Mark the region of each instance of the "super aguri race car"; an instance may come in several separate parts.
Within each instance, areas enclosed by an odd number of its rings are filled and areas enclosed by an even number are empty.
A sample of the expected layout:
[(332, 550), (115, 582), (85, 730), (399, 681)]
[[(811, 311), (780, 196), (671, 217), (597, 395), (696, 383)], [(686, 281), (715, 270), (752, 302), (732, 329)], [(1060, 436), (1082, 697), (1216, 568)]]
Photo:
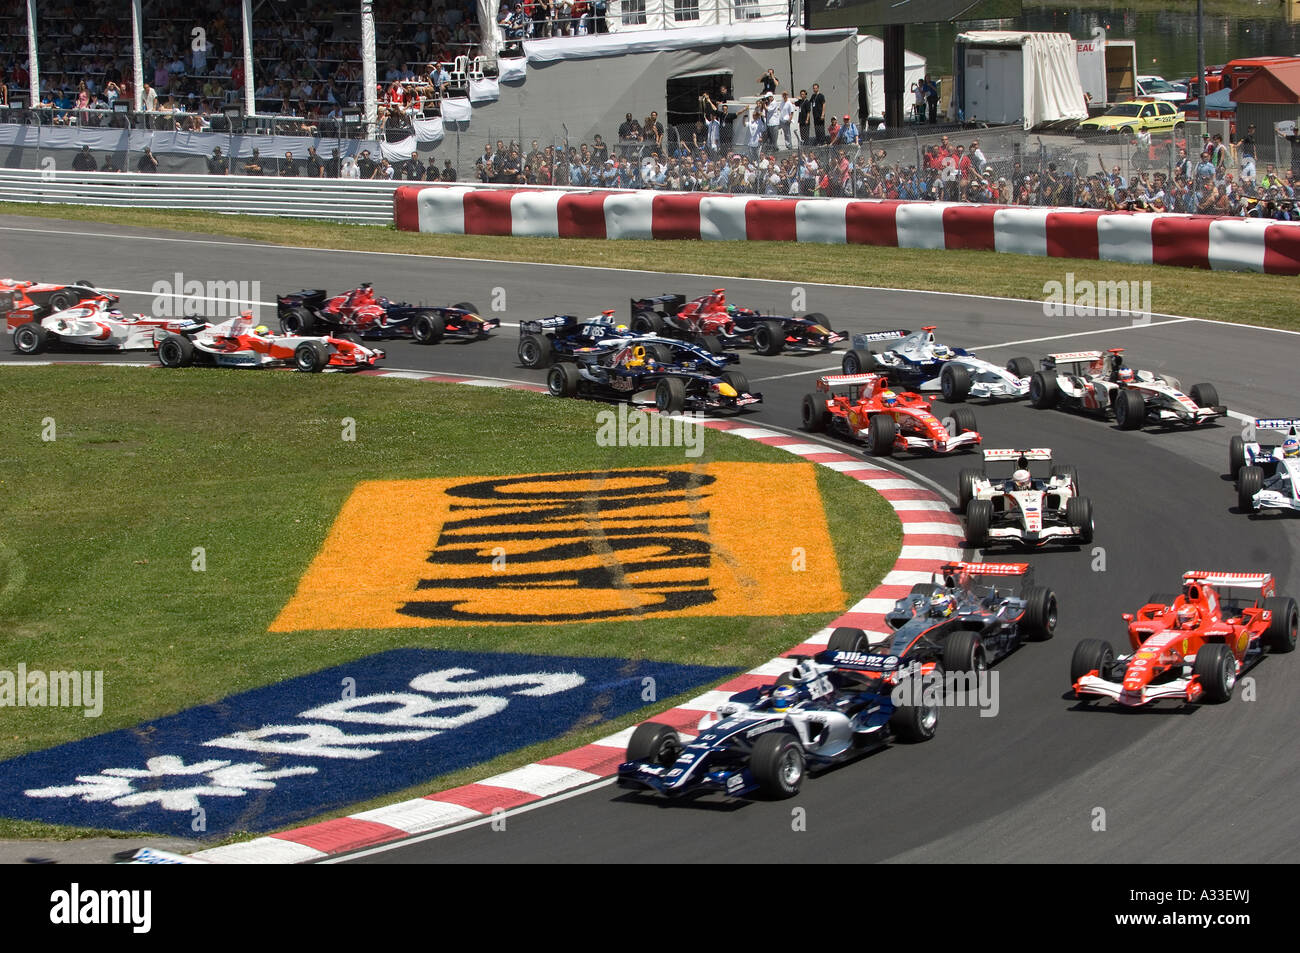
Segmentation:
[(871, 455), (888, 455), (898, 451), (929, 451), (940, 453), (974, 449), (981, 441), (973, 411), (967, 407), (955, 407), (946, 421), (940, 421), (932, 412), (930, 402), (914, 392), (894, 392), (885, 378), (877, 373), (827, 376), (818, 380), (816, 393), (805, 394), (801, 407), (802, 427), (809, 432), (832, 432), (847, 438), (864, 440)]
[(1277, 596), (1272, 574), (1205, 571), (1184, 572), (1182, 592), (1175, 597), (1155, 595), (1135, 613), (1124, 613), (1132, 654), (1117, 655), (1109, 642), (1098, 639), (1081, 639), (1072, 655), (1070, 677), (1076, 697), (1085, 700), (1109, 698), (1132, 708), (1165, 698), (1192, 702), (1225, 702), (1231, 698), (1237, 679), (1260, 660), (1266, 649), (1273, 654), (1291, 653), (1296, 645), (1298, 614), (1295, 599)]
[(175, 368), (198, 364), (240, 368), (258, 368), (292, 366), (301, 371), (314, 373), (329, 370), (357, 370), (373, 366), (386, 355), (381, 349), (365, 346), (354, 340), (337, 337), (311, 337), (272, 334), (265, 326), (254, 327), (251, 311), (217, 325), (195, 321), (178, 331), (158, 331), (155, 340), (159, 361), (164, 367)]
[(1300, 512), (1300, 418), (1282, 419), (1255, 419), (1253, 425), (1256, 430), (1276, 431), (1286, 435), (1280, 445), (1246, 441), (1240, 436), (1232, 436), (1229, 447), (1229, 468), (1236, 481), (1239, 509), (1247, 513), (1268, 510)]
[(1184, 394), (1177, 378), (1144, 370), (1133, 370), (1124, 363), (1121, 348), (1111, 348), (1104, 352), (1099, 350), (1052, 354), (1043, 360), (1042, 369), (1031, 375), (1030, 400), (1034, 407), (1082, 410), (1106, 417), (1113, 415), (1118, 428), (1128, 430), (1140, 429), (1147, 422), (1165, 427), (1202, 425), (1227, 415), (1227, 408), (1220, 403), (1216, 388), (1208, 383), (1197, 384)]
[(4, 317), (7, 328), (11, 330), (22, 324), (72, 307), (82, 300), (99, 294), (89, 281), (81, 281), (71, 284), (62, 284), (10, 279), (0, 279), (0, 316)]
[(1039, 547), (1052, 542), (1090, 543), (1093, 539), (1094, 527), (1091, 499), (1079, 496), (1079, 480), (1075, 466), (1054, 464), (1047, 479), (1033, 478), (1029, 469), (1030, 461), (1051, 461), (1051, 449), (1033, 449), (993, 449), (984, 451), (985, 463), (997, 462), (1014, 469), (1009, 475), (991, 478), (984, 468), (963, 468), (958, 477), (958, 505), (965, 515), (966, 539), (971, 546), (983, 546), (1000, 541)]
[[(887, 377), (891, 383), (910, 390), (925, 392), (940, 391), (947, 402), (959, 402), (968, 398), (1018, 398), (1028, 396), (1033, 364), (1028, 357), (1013, 357), (1003, 368), (978, 358), (973, 352), (937, 343), (934, 336), (935, 326), (924, 326), (919, 331), (897, 330), (853, 334), (851, 349), (842, 357), (842, 370), (845, 375), (873, 372)], [(880, 353), (870, 350), (871, 345), (890, 341), (900, 342)]]
[(726, 365), (739, 363), (739, 355), (726, 353), (680, 339), (654, 335), (639, 335), (626, 326), (617, 324), (611, 309), (582, 321), (571, 315), (557, 315), (542, 319), (521, 321), (517, 353), (521, 364), (526, 367), (546, 367), (557, 361), (574, 360), (580, 355), (591, 355), (603, 351), (613, 354), (628, 346), (642, 345), (650, 357), (663, 364), (693, 362), (697, 368), (708, 368), (719, 373), (726, 369)]
[(118, 301), (118, 297), (94, 293), (93, 297), (84, 298), (76, 306), (19, 325), (13, 329), (13, 344), (16, 351), (26, 354), (37, 354), (51, 347), (61, 346), (102, 350), (153, 350), (155, 333), (162, 331), (177, 331), (191, 323), (190, 319), (155, 319), (141, 314), (127, 315), (114, 307)]
[(610, 400), (633, 401), (638, 394), (653, 390), (655, 407), (662, 413), (739, 411), (762, 400), (762, 394), (750, 391), (747, 377), (738, 370), (728, 370), (718, 374), (710, 367), (697, 367), (694, 361), (670, 363), (661, 362), (644, 344), (626, 344), (617, 350), (601, 349), (576, 353), (574, 362), (555, 363), (548, 372), (547, 385), (550, 395), (558, 397), (585, 397)]
[(824, 351), (845, 340), (845, 335), (834, 331), (824, 314), (813, 312), (801, 317), (764, 314), (756, 310), (727, 304), (724, 289), (714, 289), (711, 293), (689, 300), (682, 294), (666, 294), (650, 298), (631, 299), (631, 329), (638, 334), (658, 334), (692, 340), (714, 350), (724, 347), (751, 346), (759, 355), (776, 355), (785, 350)]
[(412, 338), (416, 343), (433, 344), (445, 337), (472, 339), (484, 338), (501, 324), (498, 318), (482, 318), (477, 307), (468, 301), (448, 307), (415, 305), (375, 295), (371, 284), (365, 282), (360, 287), (328, 299), (323, 289), (307, 290), (277, 296), (277, 311), (282, 331), (289, 335), (336, 334), (353, 333), (364, 339)]
[(925, 742), (937, 732), (938, 704), (897, 705), (891, 696), (892, 685), (881, 694), (872, 687), (884, 684), (877, 676), (864, 679), (858, 654), (833, 648), (811, 659), (797, 658), (793, 670), (773, 684), (739, 693), (700, 720), (698, 736), (686, 740), (670, 725), (646, 721), (633, 732), (617, 776), (621, 787), (655, 792), (670, 797), (716, 793), (739, 798), (755, 792), (774, 798), (792, 797), (799, 791), (808, 769), (829, 767), (896, 741)]

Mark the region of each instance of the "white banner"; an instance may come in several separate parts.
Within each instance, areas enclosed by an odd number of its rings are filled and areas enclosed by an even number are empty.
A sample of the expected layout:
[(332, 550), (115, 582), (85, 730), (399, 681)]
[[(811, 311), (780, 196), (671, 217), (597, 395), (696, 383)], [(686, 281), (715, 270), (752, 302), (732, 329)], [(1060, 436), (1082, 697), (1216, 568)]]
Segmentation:
[(499, 84), (497, 79), (486, 79), (479, 80), (469, 80), (469, 98), (471, 103), (495, 101), (499, 99)]
[(416, 137), (410, 137), (406, 139), (392, 143), (380, 142), (379, 146), (382, 157), (391, 163), (404, 162), (409, 159), (416, 151)]
[(440, 103), (442, 120), (453, 122), (469, 122), (472, 114), (472, 107), (469, 99), (461, 98), (443, 98)]
[(526, 79), (527, 61), (524, 57), (515, 57), (511, 58), (502, 58), (497, 60), (499, 77), (499, 82), (504, 83), (522, 82)]
[(442, 117), (432, 119), (412, 119), (411, 124), (417, 141), (421, 143), (438, 143), (444, 139), (444, 130)]

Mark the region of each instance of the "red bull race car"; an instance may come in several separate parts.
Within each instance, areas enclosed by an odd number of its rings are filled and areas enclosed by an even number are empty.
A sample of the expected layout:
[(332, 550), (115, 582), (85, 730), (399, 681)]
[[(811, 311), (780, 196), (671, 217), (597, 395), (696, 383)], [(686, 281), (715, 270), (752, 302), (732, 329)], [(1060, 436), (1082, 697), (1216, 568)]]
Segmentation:
[(903, 451), (946, 453), (958, 450), (972, 450), (981, 443), (973, 410), (966, 406), (955, 407), (945, 422), (933, 415), (930, 402), (916, 393), (892, 390), (883, 375), (869, 374), (825, 376), (819, 379), (816, 392), (805, 395), (801, 406), (802, 427), (809, 432), (832, 432), (847, 438), (864, 441), (871, 455), (887, 455)]

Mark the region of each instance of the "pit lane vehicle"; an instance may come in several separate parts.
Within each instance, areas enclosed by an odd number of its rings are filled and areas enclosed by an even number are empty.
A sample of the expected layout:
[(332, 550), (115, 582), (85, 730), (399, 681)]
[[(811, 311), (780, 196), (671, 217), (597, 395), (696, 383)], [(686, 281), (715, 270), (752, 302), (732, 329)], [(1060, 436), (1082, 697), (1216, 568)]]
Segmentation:
[(1117, 656), (1109, 642), (1098, 639), (1081, 639), (1072, 655), (1070, 677), (1077, 699), (1109, 698), (1131, 708), (1169, 697), (1189, 702), (1225, 702), (1231, 698), (1237, 679), (1260, 660), (1266, 648), (1272, 654), (1290, 653), (1296, 646), (1298, 612), (1295, 599), (1277, 596), (1272, 574), (1193, 570), (1184, 573), (1182, 591), (1178, 596), (1153, 595), (1136, 613), (1124, 613), (1132, 654)]
[(292, 366), (301, 371), (314, 373), (329, 370), (356, 370), (373, 366), (386, 355), (381, 349), (365, 346), (354, 340), (338, 337), (311, 337), (274, 334), (264, 327), (254, 328), (251, 311), (217, 325), (195, 321), (178, 331), (158, 331), (155, 340), (159, 362), (165, 367), (173, 368), (201, 364), (223, 367), (264, 367)]
[(888, 455), (894, 452), (927, 450), (938, 453), (973, 449), (983, 440), (977, 430), (974, 412), (969, 407), (955, 407), (946, 421), (941, 421), (931, 412), (931, 404), (917, 393), (892, 391), (886, 378), (879, 374), (836, 375), (819, 378), (816, 393), (805, 394), (801, 407), (802, 427), (809, 432), (831, 432), (847, 438), (864, 440), (871, 455)]
[(801, 317), (764, 314), (756, 310), (727, 304), (724, 289), (714, 289), (711, 293), (689, 300), (682, 294), (666, 294), (644, 299), (631, 299), (631, 330), (638, 334), (656, 334), (694, 341), (716, 352), (725, 347), (750, 346), (760, 355), (776, 355), (787, 349), (802, 351), (824, 351), (845, 340), (845, 335), (834, 331), (824, 314), (814, 312)]
[(1079, 480), (1076, 467), (1068, 465), (1052, 465), (1048, 479), (1034, 479), (1029, 473), (1029, 461), (1051, 461), (1051, 449), (988, 449), (983, 454), (986, 465), (992, 462), (1008, 464), (1017, 472), (1024, 471), (1025, 478), (1018, 483), (1014, 474), (991, 479), (984, 468), (962, 468), (958, 483), (958, 505), (965, 515), (966, 539), (971, 546), (981, 546), (1003, 541), (1038, 547), (1054, 542), (1075, 542), (1085, 544), (1092, 541), (1094, 530), (1092, 500), (1079, 496)]
[(1281, 445), (1246, 442), (1242, 436), (1232, 436), (1229, 446), (1229, 468), (1236, 481), (1239, 508), (1245, 512), (1259, 512), (1265, 509), (1300, 512), (1300, 454), (1296, 450), (1296, 442), (1300, 440), (1300, 418), (1278, 419), (1255, 419), (1254, 429), (1280, 432), (1287, 435)]
[(434, 344), (446, 337), (474, 340), (484, 338), (501, 324), (498, 318), (482, 318), (477, 307), (468, 301), (448, 307), (436, 307), (397, 302), (375, 294), (371, 283), (364, 283), (360, 287), (328, 299), (323, 289), (307, 290), (277, 296), (277, 311), (282, 331), (287, 335), (336, 334), (354, 333), (363, 339), (387, 339), (408, 337), (421, 344)]
[(1172, 103), (1152, 97), (1142, 97), (1116, 104), (1102, 114), (1082, 121), (1075, 128), (1076, 132), (1115, 132), (1130, 134), (1140, 130), (1165, 131), (1184, 128), (1184, 118)]
[[(924, 326), (918, 331), (901, 330), (855, 333), (852, 337), (852, 348), (842, 358), (842, 372), (847, 375), (871, 372), (886, 376), (891, 383), (919, 392), (941, 392), (946, 401), (959, 402), (969, 398), (1018, 398), (1028, 396), (1033, 364), (1028, 357), (1016, 357), (1009, 360), (1004, 368), (978, 358), (973, 352), (937, 343), (934, 336), (935, 326)], [(880, 353), (870, 350), (871, 345), (896, 340), (896, 345)]]
[(119, 302), (116, 296), (95, 294), (72, 307), (19, 325), (13, 330), (13, 344), (16, 351), (25, 354), (38, 354), (50, 347), (60, 346), (101, 350), (154, 350), (154, 336), (159, 331), (177, 331), (191, 323), (188, 319), (156, 319), (143, 315), (126, 315), (113, 307)]
[[(714, 793), (739, 798), (756, 792), (776, 799), (797, 795), (809, 769), (825, 768), (882, 748), (894, 741), (919, 742), (931, 739), (937, 731), (939, 705), (921, 695), (916, 705), (898, 705), (890, 695), (896, 680), (882, 693), (870, 687), (884, 684), (880, 678), (863, 679), (861, 653), (838, 650), (833, 646), (813, 659), (796, 658), (793, 670), (771, 685), (738, 693), (700, 720), (696, 737), (685, 742), (674, 727), (649, 721), (635, 728), (617, 773), (620, 787), (654, 792), (671, 798)], [(920, 678), (919, 672), (907, 672), (904, 677)]]
[(79, 281), (68, 285), (24, 280), (0, 279), (0, 314), (5, 317), (6, 327), (11, 331), (22, 324), (68, 309), (85, 299), (100, 295), (89, 281)]
[(1226, 415), (1228, 409), (1220, 403), (1216, 388), (1210, 383), (1196, 384), (1185, 394), (1176, 378), (1144, 370), (1132, 370), (1123, 362), (1123, 348), (1111, 348), (1104, 352), (1099, 350), (1051, 354), (1042, 361), (1042, 369), (1034, 373), (1030, 381), (1030, 400), (1034, 407), (1041, 409), (1056, 407), (1090, 412), (1105, 418), (1113, 414), (1117, 427), (1126, 430), (1140, 429), (1147, 422), (1165, 427), (1202, 425)]
[(614, 351), (603, 349), (575, 353), (575, 361), (556, 363), (549, 369), (547, 380), (548, 393), (557, 397), (582, 397), (630, 402), (642, 392), (653, 391), (655, 407), (662, 413), (699, 412), (738, 412), (744, 408), (762, 401), (762, 394), (750, 391), (747, 377), (739, 370), (729, 370), (717, 375), (707, 368), (698, 368), (692, 363), (661, 363), (643, 344), (629, 344)]
[(697, 368), (707, 368), (721, 374), (728, 364), (740, 363), (739, 355), (714, 352), (705, 347), (679, 339), (650, 335), (638, 335), (626, 326), (617, 324), (612, 309), (582, 321), (571, 315), (557, 315), (544, 319), (521, 321), (517, 353), (520, 363), (526, 367), (546, 367), (557, 361), (575, 360), (578, 354), (591, 354), (604, 350), (612, 354), (628, 346), (642, 345), (650, 357), (662, 364), (693, 362)]

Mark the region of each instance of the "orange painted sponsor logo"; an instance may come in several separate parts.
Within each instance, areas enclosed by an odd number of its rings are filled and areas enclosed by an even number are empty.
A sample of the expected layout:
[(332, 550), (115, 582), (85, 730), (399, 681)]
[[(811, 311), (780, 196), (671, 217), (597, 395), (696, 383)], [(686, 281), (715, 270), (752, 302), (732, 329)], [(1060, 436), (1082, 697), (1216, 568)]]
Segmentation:
[(355, 487), (290, 601), (271, 625), (272, 631), (498, 624), (542, 624), (675, 616), (768, 616), (837, 611), (845, 599), (812, 464), (720, 463), (638, 469), (465, 478), (365, 482)]

